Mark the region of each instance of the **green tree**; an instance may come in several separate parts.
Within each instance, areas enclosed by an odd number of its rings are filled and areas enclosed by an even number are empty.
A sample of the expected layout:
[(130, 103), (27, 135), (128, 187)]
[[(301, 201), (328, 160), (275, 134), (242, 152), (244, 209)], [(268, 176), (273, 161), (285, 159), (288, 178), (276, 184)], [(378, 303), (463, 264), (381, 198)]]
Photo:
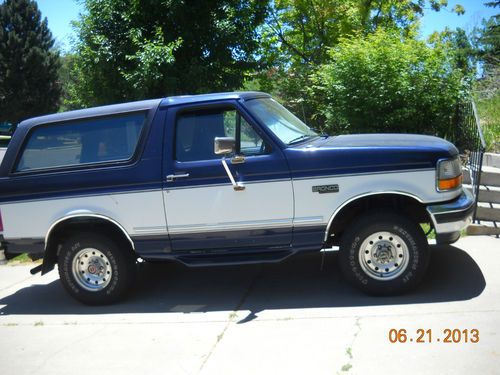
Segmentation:
[[(476, 29), (476, 39), (477, 57), (481, 64), (482, 70), (482, 76), (475, 86), (475, 97), (484, 135), (488, 149), (494, 152), (500, 152), (500, 14), (497, 14), (484, 21), (482, 27)], [(500, 0), (489, 2), (485, 5), (500, 9)]]
[(353, 132), (400, 132), (425, 133), (442, 136), (452, 136), (455, 121), (456, 105), (464, 100), (467, 90), (462, 71), (455, 66), (455, 57), (453, 51), (449, 50), (448, 45), (435, 43), (432, 48), (424, 42), (411, 38), (405, 38), (396, 32), (380, 30), (363, 38), (341, 40), (339, 45), (330, 51), (331, 62), (322, 66), (313, 77), (314, 85), (311, 89), (314, 96), (322, 99), (318, 110), (326, 127), (324, 130), (334, 133)]
[[(498, 68), (500, 64), (500, 13), (491, 17), (487, 20), (483, 20), (482, 28), (476, 31), (477, 35), (477, 53), (478, 57), (483, 63), (484, 72), (486, 76), (493, 74), (498, 75)], [(495, 8), (500, 6), (500, 1), (496, 1), (485, 4)]]
[(447, 44), (449, 49), (453, 51), (454, 62), (454, 66), (462, 71), (463, 75), (472, 79), (476, 72), (477, 52), (473, 44), (472, 37), (468, 35), (465, 30), (461, 28), (457, 28), (454, 30), (450, 30), (449, 28), (445, 28), (445, 30), (441, 32), (434, 32), (428, 39), (429, 45), (437, 45), (438, 47), (442, 44)]
[[(341, 38), (373, 32), (378, 28), (395, 29), (403, 31), (405, 35), (414, 34), (418, 25), (417, 21), (422, 17), (425, 9), (429, 8), (437, 12), (447, 6), (447, 0), (276, 0), (271, 3), (268, 17), (264, 30), (264, 49), (271, 63), (277, 62), (286, 66), (308, 65), (324, 63), (328, 59), (327, 48), (335, 46)], [(457, 4), (452, 11), (458, 14), (463, 14), (464, 8)]]
[(54, 40), (47, 24), (47, 19), (43, 19), (35, 1), (27, 0), (7, 0), (0, 5), (0, 122), (4, 121), (16, 124), (20, 121), (27, 118), (56, 111), (58, 107), (61, 89), (58, 79), (59, 61), (59, 53), (53, 48)]
[(75, 105), (72, 105), (73, 94), (71, 90), (77, 89), (78, 82), (76, 81), (80, 78), (73, 74), (74, 73), (76, 57), (73, 53), (65, 53), (60, 58), (61, 66), (59, 72), (59, 79), (61, 83), (61, 104), (59, 108), (61, 112), (69, 110), (79, 108)]
[(75, 48), (76, 59), (71, 72), (77, 79), (68, 89), (69, 94), (68, 107), (79, 107), (176, 94), (191, 94), (240, 88), (245, 75), (258, 67), (253, 55), (257, 48), (257, 29), (264, 19), (268, 0), (167, 0), (160, 2), (152, 0), (84, 0), (85, 12), (76, 24), (78, 39)]
[[(265, 68), (254, 80), (262, 90), (271, 92), (286, 102), (293, 111), (303, 116), (309, 124), (315, 127), (321, 127), (318, 105), (322, 104), (317, 97), (311, 97), (309, 88), (312, 84), (310, 77), (323, 65), (331, 60), (328, 50), (337, 46), (340, 40), (347, 38), (361, 38), (380, 29), (395, 30), (399, 32), (405, 37), (417, 37), (419, 21), (426, 9), (438, 11), (447, 6), (447, 0), (277, 0), (272, 2), (266, 23), (263, 27), (262, 57)], [(463, 14), (464, 8), (458, 5), (451, 10), (458, 14)]]
[[(360, 0), (360, 11), (362, 15), (362, 24), (365, 31), (375, 31), (378, 27), (389, 28), (396, 28), (407, 33), (414, 31), (418, 21), (424, 14), (425, 10), (439, 11), (448, 7), (448, 0)], [(456, 4), (450, 11), (458, 15), (462, 15), (466, 12), (462, 5)]]

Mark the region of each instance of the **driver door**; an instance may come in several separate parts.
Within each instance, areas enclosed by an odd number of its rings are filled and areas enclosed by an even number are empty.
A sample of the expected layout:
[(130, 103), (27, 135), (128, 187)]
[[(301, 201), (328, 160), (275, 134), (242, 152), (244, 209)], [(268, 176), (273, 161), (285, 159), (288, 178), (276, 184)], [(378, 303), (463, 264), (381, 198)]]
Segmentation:
[[(280, 149), (274, 146), (261, 130), (252, 124), (239, 109), (236, 103), (222, 102), (203, 107), (185, 106), (168, 109), (167, 120), (171, 125), (166, 135), (166, 150), (173, 152), (165, 156), (164, 181), (164, 200), (168, 227), (173, 251), (213, 250), (232, 249), (246, 250), (272, 248), (277, 250), (290, 247), (292, 237), (293, 205), (292, 184), (287, 164)], [(235, 189), (222, 163), (223, 157), (214, 153), (214, 137), (234, 137), (238, 142), (241, 157), (235, 159), (228, 156), (226, 160), (228, 167), (234, 178), (243, 189)], [(235, 134), (237, 128), (241, 128), (239, 134)]]

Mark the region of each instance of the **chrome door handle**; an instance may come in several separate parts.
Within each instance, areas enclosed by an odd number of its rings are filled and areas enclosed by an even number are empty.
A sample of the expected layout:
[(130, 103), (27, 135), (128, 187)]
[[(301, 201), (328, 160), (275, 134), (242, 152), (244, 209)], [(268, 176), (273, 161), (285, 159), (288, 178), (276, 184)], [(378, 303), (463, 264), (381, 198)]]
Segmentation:
[(231, 158), (231, 163), (234, 164), (240, 164), (245, 163), (245, 156), (243, 155), (235, 155), (235, 156)]
[(185, 178), (189, 177), (189, 173), (184, 173), (182, 174), (171, 174), (166, 176), (166, 181), (168, 182), (172, 182), (176, 179), (181, 178)]

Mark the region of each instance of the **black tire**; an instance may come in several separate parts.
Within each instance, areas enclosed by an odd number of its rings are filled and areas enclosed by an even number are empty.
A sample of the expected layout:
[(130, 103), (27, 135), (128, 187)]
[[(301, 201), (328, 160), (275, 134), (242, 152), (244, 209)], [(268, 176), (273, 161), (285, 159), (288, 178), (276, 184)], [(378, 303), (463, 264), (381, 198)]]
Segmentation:
[(63, 244), (58, 259), (58, 267), (61, 282), (70, 295), (82, 303), (90, 305), (102, 305), (114, 303), (121, 299), (126, 295), (134, 281), (136, 272), (136, 259), (129, 245), (120, 243), (100, 234), (88, 233), (81, 233), (69, 237)]
[(391, 295), (404, 293), (412, 289), (422, 280), (429, 263), (430, 253), (426, 238), (420, 226), (401, 215), (393, 213), (382, 214), (376, 213), (370, 213), (352, 223), (343, 235), (340, 243), (339, 264), (345, 278), (355, 286), (364, 292), (373, 295)]

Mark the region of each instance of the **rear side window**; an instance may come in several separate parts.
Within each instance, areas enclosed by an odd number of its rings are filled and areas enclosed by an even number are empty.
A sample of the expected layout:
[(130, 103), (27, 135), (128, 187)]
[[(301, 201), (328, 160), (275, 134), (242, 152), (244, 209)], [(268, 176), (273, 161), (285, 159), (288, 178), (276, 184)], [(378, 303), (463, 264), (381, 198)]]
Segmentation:
[(75, 122), (37, 127), (30, 135), (16, 169), (17, 172), (25, 171), (81, 165), (95, 163), (122, 161), (130, 159), (135, 152), (146, 117), (145, 113), (132, 114), (86, 120)]

